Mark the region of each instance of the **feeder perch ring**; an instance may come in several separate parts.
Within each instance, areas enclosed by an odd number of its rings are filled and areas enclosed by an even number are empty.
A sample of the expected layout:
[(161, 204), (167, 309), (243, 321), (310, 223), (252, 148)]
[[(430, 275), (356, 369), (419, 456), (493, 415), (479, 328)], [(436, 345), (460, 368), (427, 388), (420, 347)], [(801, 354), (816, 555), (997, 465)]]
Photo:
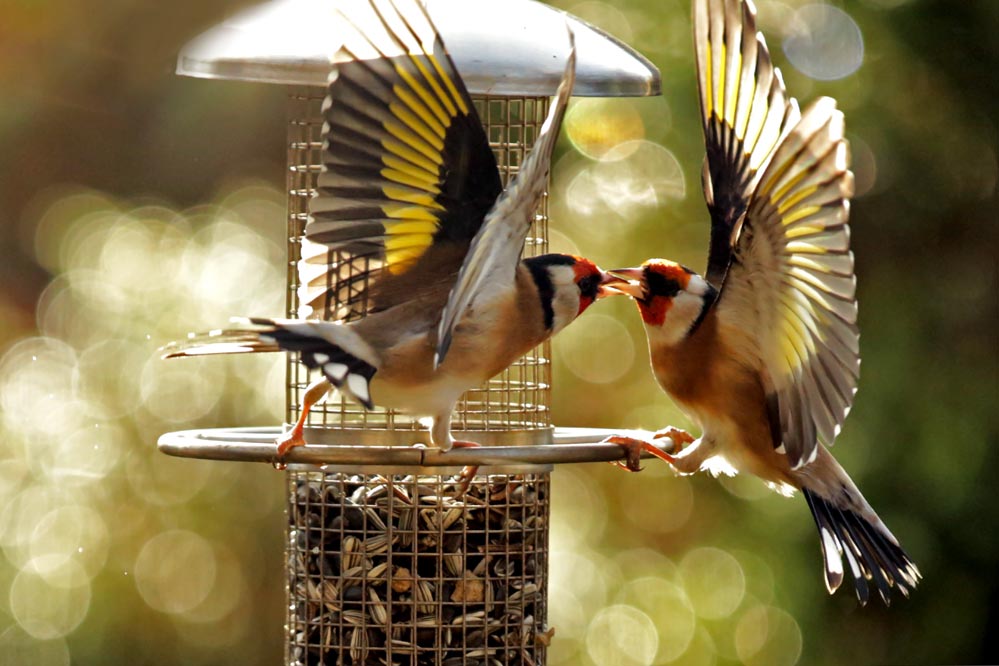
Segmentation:
[[(292, 448), (282, 461), (278, 461), (274, 442), (284, 431), (279, 427), (243, 427), (191, 430), (166, 433), (158, 439), (158, 449), (171, 456), (245, 462), (286, 463), (290, 466), (302, 465), (319, 466), (330, 472), (341, 466), (357, 470), (358, 466), (377, 468), (377, 472), (391, 473), (387, 468), (399, 468), (411, 473), (425, 467), (427, 473), (441, 473), (447, 468), (459, 468), (463, 466), (502, 466), (506, 472), (510, 466), (547, 467), (557, 464), (607, 462), (621, 461), (624, 457), (621, 446), (603, 441), (609, 436), (624, 435), (670, 445), (668, 438), (657, 442), (650, 431), (560, 427), (541, 432), (547, 436), (547, 443), (520, 445), (486, 445), (443, 452), (438, 449), (409, 446), (314, 444)], [(358, 439), (364, 434), (377, 436), (406, 435), (409, 441), (419, 440), (422, 432), (338, 430), (340, 437)], [(493, 441), (516, 441), (519, 431), (507, 432), (486, 432), (454, 433), (473, 437), (488, 434)], [(671, 446), (660, 446), (666, 452), (671, 452)], [(536, 431), (522, 431), (534, 435)]]

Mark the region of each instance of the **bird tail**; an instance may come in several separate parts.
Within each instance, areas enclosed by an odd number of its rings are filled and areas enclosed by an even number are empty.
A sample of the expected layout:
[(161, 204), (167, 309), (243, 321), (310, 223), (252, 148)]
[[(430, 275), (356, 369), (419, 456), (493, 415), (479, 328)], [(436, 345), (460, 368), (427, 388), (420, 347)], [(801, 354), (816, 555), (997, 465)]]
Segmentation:
[(234, 323), (247, 326), (188, 335), (186, 340), (170, 343), (160, 349), (163, 359), (220, 354), (285, 351), (299, 353), (302, 362), (310, 369), (319, 369), (328, 381), (338, 388), (342, 388), (368, 409), (373, 409), (369, 384), (377, 370), (374, 361), (374, 351), (349, 327), (336, 322), (258, 318), (234, 319)]
[(880, 519), (843, 469), (824, 448), (820, 448), (819, 459), (801, 471), (802, 491), (817, 525), (823, 557), (826, 587), (832, 594), (842, 583), (844, 573), (843, 558), (845, 558), (854, 581), (856, 595), (863, 606), (869, 600), (869, 585), (873, 584), (884, 603), (890, 606), (890, 590), (894, 587), (906, 597), (922, 577), (919, 570), (891, 532)]
[[(160, 348), (161, 357), (165, 359), (222, 354), (273, 352), (282, 350), (274, 340), (261, 337), (265, 329), (232, 328), (214, 330), (202, 333), (190, 333), (185, 340), (171, 342)], [(254, 324), (265, 320), (234, 319), (232, 323), (243, 324)]]

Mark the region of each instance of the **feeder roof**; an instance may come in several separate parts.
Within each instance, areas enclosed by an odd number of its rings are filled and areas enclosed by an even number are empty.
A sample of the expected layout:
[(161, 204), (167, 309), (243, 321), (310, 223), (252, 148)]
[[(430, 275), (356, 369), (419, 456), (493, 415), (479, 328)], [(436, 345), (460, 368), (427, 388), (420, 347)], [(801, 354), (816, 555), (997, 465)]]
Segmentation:
[[(471, 94), (506, 96), (549, 96), (555, 93), (563, 71), (567, 47), (564, 16), (568, 16), (576, 37), (577, 59), (575, 95), (596, 97), (660, 95), (661, 83), (659, 70), (638, 52), (597, 28), (534, 0), (426, 0), (427, 8)], [(331, 0), (271, 0), (230, 17), (186, 44), (178, 55), (177, 74), (191, 77), (287, 84), (325, 86), (330, 68), (330, 58), (340, 45), (340, 25)]]

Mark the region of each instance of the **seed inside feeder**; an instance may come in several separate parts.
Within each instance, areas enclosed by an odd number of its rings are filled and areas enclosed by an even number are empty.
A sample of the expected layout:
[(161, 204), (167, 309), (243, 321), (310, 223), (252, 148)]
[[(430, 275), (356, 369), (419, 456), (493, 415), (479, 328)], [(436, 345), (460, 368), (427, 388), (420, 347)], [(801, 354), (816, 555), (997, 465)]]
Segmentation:
[(469, 666), (528, 665), (543, 663), (547, 632), (543, 594), (547, 571), (548, 474), (498, 475), (473, 483), (462, 499), (455, 499), (457, 483), (438, 476), (370, 476), (299, 472), (291, 473), (289, 567), (293, 604), (289, 623), (290, 663), (303, 666), (318, 664), (376, 664)]

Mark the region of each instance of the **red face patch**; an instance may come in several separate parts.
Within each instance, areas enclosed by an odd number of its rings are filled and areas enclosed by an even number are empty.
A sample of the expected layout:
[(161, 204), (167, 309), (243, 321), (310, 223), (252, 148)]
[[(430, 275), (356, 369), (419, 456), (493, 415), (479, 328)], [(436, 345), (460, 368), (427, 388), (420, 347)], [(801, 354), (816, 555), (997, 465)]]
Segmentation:
[(662, 325), (668, 312), (672, 305), (672, 299), (660, 296), (651, 296), (646, 300), (636, 301), (643, 320), (647, 325), (658, 327)]
[(576, 262), (573, 267), (575, 277), (574, 281), (580, 287), (580, 302), (577, 316), (592, 304), (596, 299), (600, 283), (603, 277), (603, 273), (594, 263), (587, 259), (582, 257), (574, 256)]
[(661, 326), (664, 322), (667, 314), (672, 306), (674, 297), (681, 291), (687, 288), (692, 272), (680, 265), (671, 261), (660, 259), (652, 259), (643, 264), (644, 272), (643, 280), (646, 291), (646, 298), (637, 301), (638, 306), (644, 322), (651, 326)]

